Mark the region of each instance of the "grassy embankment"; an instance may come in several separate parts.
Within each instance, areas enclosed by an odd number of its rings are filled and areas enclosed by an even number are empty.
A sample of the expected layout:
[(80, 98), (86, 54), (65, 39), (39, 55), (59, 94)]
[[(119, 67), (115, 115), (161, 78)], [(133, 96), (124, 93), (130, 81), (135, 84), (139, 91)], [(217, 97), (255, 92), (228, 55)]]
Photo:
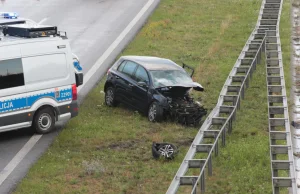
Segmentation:
[[(144, 193), (165, 193), (171, 181), (184, 157), (197, 130), (166, 122), (160, 123), (149, 123), (145, 117), (122, 106), (115, 108), (109, 108), (104, 105), (103, 80), (88, 96), (82, 105), (80, 111), (80, 116), (72, 120), (60, 134), (49, 149), (31, 169), (27, 176), (16, 189), (15, 193)], [(178, 62), (183, 61), (196, 68), (195, 80), (201, 83), (207, 90), (203, 93), (195, 94), (210, 111), (214, 107), (223, 84), (256, 23), (261, 0), (242, 1), (238, 0), (163, 0), (146, 25), (122, 55), (151, 55), (168, 58)], [(271, 193), (270, 171), (266, 89), (264, 64), (258, 66), (237, 117), (232, 134), (227, 137), (227, 147), (220, 150), (220, 157), (213, 159), (213, 177), (208, 177), (207, 186), (207, 193)], [(152, 159), (151, 150), (152, 141), (172, 142), (180, 147), (180, 152), (174, 161), (157, 161)], [(290, 33), (289, 10), (289, 1), (285, 1), (281, 22), (282, 49), (284, 54), (285, 64), (289, 64), (289, 41)], [(289, 67), (285, 66), (286, 76), (289, 80)], [(286, 86), (291, 86), (289, 81)]]

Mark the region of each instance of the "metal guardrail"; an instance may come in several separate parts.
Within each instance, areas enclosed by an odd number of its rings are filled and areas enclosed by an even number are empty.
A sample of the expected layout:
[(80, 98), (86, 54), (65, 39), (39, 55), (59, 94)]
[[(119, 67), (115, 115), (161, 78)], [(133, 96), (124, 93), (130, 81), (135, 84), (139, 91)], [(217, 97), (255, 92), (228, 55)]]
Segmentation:
[[(250, 80), (255, 69), (256, 65), (260, 63), (262, 52), (266, 52), (266, 61), (267, 65), (272, 66), (267, 68), (267, 73), (271, 75), (267, 77), (268, 83), (278, 83), (279, 80), (282, 85), (268, 85), (269, 96), (268, 99), (269, 104), (270, 142), (271, 157), (273, 193), (279, 193), (279, 187), (291, 187), (294, 194), (296, 187), (294, 173), (294, 164), (292, 156), (292, 148), (290, 142), (290, 138), (288, 116), (287, 105), (281, 57), (280, 48), (279, 32), (278, 32), (280, 13), (282, 5), (282, 0), (264, 0), (262, 3), (256, 27), (251, 34), (228, 77), (221, 91), (217, 105), (211, 112), (202, 125), (178, 170), (169, 187), (166, 193), (171, 194), (176, 193), (179, 187), (183, 185), (191, 185), (191, 193), (205, 192), (205, 180), (206, 168), (208, 171), (208, 175), (212, 176), (212, 154), (218, 155), (219, 145), (219, 139), (224, 147), (226, 143), (226, 132), (231, 133), (232, 129), (232, 123), (236, 118), (236, 112), (240, 107), (240, 102), (244, 97), (246, 88), (248, 88)], [(282, 113), (282, 110), (287, 117), (283, 117), (286, 128), (286, 132), (274, 132), (272, 128), (283, 123), (280, 118), (272, 118), (273, 114)], [(289, 157), (288, 161), (277, 161), (275, 155), (287, 153)], [(290, 170), (290, 176), (285, 178), (278, 177), (278, 170)], [(189, 169), (196, 169), (200, 169), (196, 176), (190, 176), (186, 175)], [(284, 140), (287, 140), (287, 146), (273, 144), (277, 139)], [(195, 159), (196, 153), (206, 153), (207, 155), (200, 159)], [(272, 76), (278, 74), (278, 69), (276, 69), (275, 64), (281, 64), (279, 72), (281, 76)], [(284, 107), (271, 106), (282, 101), (284, 103)], [(282, 95), (270, 95), (270, 92), (281, 92)], [(203, 143), (207, 138), (213, 142), (207, 143)], [(276, 56), (281, 58), (275, 62)], [(274, 39), (277, 43), (273, 43)]]
[(285, 83), (283, 65), (279, 30), (280, 18), (282, 8), (283, 0), (273, 0), (273, 9), (264, 10), (262, 14), (263, 18), (267, 16), (266, 20), (261, 20), (260, 24), (264, 23), (266, 31), (266, 48), (265, 46), (266, 77), (268, 100), (269, 133), (270, 145), (270, 153), (272, 176), (272, 182), (273, 194), (280, 194), (280, 187), (289, 187), (289, 193), (295, 194), (299, 193), (296, 182), (296, 175), (291, 134), (290, 127), (288, 106)]

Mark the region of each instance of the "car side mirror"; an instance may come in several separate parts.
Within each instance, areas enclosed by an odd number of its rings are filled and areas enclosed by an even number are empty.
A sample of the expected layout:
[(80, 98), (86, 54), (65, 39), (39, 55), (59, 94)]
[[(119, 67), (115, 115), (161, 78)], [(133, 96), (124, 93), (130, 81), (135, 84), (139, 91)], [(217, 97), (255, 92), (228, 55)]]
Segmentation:
[(148, 86), (146, 82), (140, 81), (139, 83), (138, 81), (138, 86), (145, 88), (149, 87)]

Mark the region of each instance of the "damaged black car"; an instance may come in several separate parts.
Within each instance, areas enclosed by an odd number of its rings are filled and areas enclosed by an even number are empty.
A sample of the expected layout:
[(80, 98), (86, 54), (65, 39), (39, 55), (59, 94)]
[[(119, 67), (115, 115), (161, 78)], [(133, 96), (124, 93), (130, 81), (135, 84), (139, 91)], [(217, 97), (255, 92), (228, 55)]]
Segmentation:
[[(190, 95), (190, 91), (193, 89), (197, 91), (203, 91), (204, 89), (200, 84), (193, 81), (191, 77), (193, 73), (193, 69), (184, 64), (183, 67), (168, 59), (155, 57), (135, 56), (123, 56), (107, 71), (107, 79), (104, 87), (105, 95), (105, 103), (109, 106), (115, 106), (119, 103), (124, 103), (131, 107), (147, 114), (149, 121), (154, 122), (159, 122), (166, 118), (170, 118), (184, 125), (198, 125), (201, 119), (207, 112), (199, 102), (194, 100)], [(192, 73), (187, 73), (189, 69)], [(186, 72), (185, 68), (188, 68)]]

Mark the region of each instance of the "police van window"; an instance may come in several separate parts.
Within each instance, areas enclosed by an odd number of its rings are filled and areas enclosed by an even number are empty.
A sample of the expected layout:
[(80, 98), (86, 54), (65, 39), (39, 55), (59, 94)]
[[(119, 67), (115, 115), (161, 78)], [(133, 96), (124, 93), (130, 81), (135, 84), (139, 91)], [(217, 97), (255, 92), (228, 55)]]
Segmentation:
[(37, 56), (22, 58), (25, 77), (25, 83), (39, 83), (45, 81), (50, 81), (55, 80), (60, 78), (64, 78), (68, 76), (68, 71), (66, 59), (65, 54), (52, 54), (48, 55)]
[(147, 73), (145, 69), (141, 66), (139, 66), (136, 71), (135, 75), (135, 79), (138, 83), (139, 82), (141, 81), (146, 83), (149, 84), (149, 78)]
[(133, 62), (129, 61), (128, 60), (124, 67), (122, 71), (123, 73), (129, 76), (132, 76), (136, 68), (137, 64)]
[(4, 60), (0, 61), (0, 91), (1, 89), (5, 89), (12, 88), (22, 86), (24, 85), (24, 75), (23, 70), (22, 63), (21, 59), (11, 59), (9, 60)]

